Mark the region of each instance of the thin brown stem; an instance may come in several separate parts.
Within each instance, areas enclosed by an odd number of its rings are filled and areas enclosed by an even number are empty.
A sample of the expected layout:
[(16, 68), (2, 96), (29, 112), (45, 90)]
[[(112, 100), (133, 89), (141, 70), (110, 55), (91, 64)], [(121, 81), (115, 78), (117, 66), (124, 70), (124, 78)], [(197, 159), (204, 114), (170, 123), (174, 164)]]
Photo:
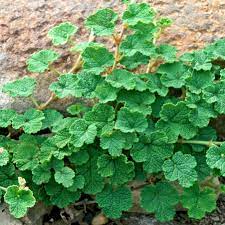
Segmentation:
[(40, 106), (34, 96), (30, 96), (30, 99), (36, 108), (39, 108)]
[[(82, 58), (81, 54), (79, 54), (76, 61), (74, 65), (70, 70), (69, 73), (75, 73), (81, 68), (82, 64)], [(95, 38), (95, 37), (92, 31), (89, 36), (88, 42), (92, 42)]]
[(96, 204), (96, 201), (88, 201), (85, 200), (78, 202), (73, 205), (76, 206), (87, 205)]
[(55, 93), (52, 93), (48, 100), (44, 103), (39, 106), (38, 108), (39, 110), (43, 110), (47, 108), (51, 103), (57, 99), (57, 95), (56, 97)]
[(58, 76), (62, 75), (61, 74), (54, 66), (50, 65), (49, 68), (50, 71), (54, 74)]
[(115, 49), (114, 58), (114, 63), (112, 67), (110, 72), (112, 72), (116, 67), (120, 59), (120, 55), (119, 51), (120, 45), (122, 41), (126, 27), (123, 25), (120, 35), (118, 37), (115, 35), (113, 35), (114, 42), (116, 47)]

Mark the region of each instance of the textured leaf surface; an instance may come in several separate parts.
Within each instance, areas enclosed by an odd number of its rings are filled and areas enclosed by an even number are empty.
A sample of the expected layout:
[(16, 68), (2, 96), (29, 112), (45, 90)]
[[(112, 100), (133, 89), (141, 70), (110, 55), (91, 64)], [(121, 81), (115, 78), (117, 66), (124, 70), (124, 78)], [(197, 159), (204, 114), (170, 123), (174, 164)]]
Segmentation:
[(27, 61), (28, 69), (31, 72), (43, 73), (44, 72), (48, 69), (49, 65), (59, 58), (60, 55), (54, 51), (52, 50), (42, 50), (38, 52), (36, 52), (30, 56), (32, 57), (30, 57)]
[(114, 58), (112, 53), (110, 53), (107, 49), (103, 47), (99, 47), (95, 46), (96, 47), (91, 46), (93, 47), (87, 47), (82, 54), (82, 57), (84, 61), (83, 67), (86, 72), (91, 72), (96, 74), (100, 74), (102, 72), (108, 67), (112, 66), (114, 62)]
[(75, 173), (71, 168), (67, 167), (63, 167), (62, 169), (56, 171), (55, 175), (54, 176), (57, 183), (61, 184), (65, 187), (67, 187), (67, 188), (72, 186), (73, 184), (73, 178), (75, 177)]
[(78, 28), (71, 23), (69, 22), (64, 22), (50, 29), (48, 33), (48, 36), (51, 38), (54, 45), (61, 45), (67, 43), (67, 42), (72, 35), (75, 34), (78, 29)]
[(109, 9), (103, 9), (99, 10), (94, 14), (88, 17), (85, 23), (86, 27), (87, 27), (92, 30), (93, 30), (94, 34), (100, 36), (106, 36), (110, 35), (114, 32), (115, 24), (115, 23), (117, 19), (117, 15), (113, 10)]
[(126, 211), (130, 209), (132, 205), (132, 195), (130, 189), (126, 187), (121, 187), (116, 189), (112, 189), (112, 187), (108, 186), (100, 193), (98, 195), (97, 193), (96, 200), (98, 204), (103, 210), (103, 211), (107, 217), (114, 218), (114, 219), (118, 218), (122, 215), (122, 211)]
[(181, 201), (183, 206), (188, 209), (188, 213), (189, 217), (197, 219), (202, 219), (205, 215), (208, 212), (212, 212), (215, 208), (216, 210), (216, 194), (214, 190), (208, 187), (206, 187), (201, 190), (200, 189), (198, 185), (194, 185), (194, 186), (188, 189), (185, 189), (183, 195), (182, 193)]
[(141, 206), (147, 211), (151, 213), (155, 213), (156, 217), (159, 221), (165, 221), (172, 220), (175, 214), (175, 207), (176, 205), (179, 201), (179, 197), (177, 192), (175, 188), (170, 185), (169, 183), (165, 183), (161, 182), (162, 183), (158, 183), (155, 185), (151, 185), (144, 188), (141, 192)]
[(1, 147), (0, 148), (0, 167), (7, 165), (7, 164), (9, 161), (9, 152), (5, 149)]
[(16, 80), (12, 82), (8, 83), (4, 85), (2, 91), (8, 94), (13, 97), (27, 97), (31, 96), (36, 86), (36, 80), (33, 78), (32, 78), (25, 76), (24, 78)]
[(225, 143), (220, 146), (221, 147), (215, 146), (213, 146), (209, 148), (206, 155), (207, 159), (206, 161), (210, 168), (214, 169), (215, 168), (220, 170), (222, 176), (225, 176)]
[(25, 132), (25, 133), (32, 134), (30, 133), (35, 133), (41, 130), (42, 126), (42, 121), (43, 121), (45, 117), (44, 118), (44, 113), (38, 110), (32, 109), (33, 108), (29, 109), (23, 114), (24, 115), (19, 114), (13, 119), (13, 123), (12, 124), (15, 129), (23, 128)]
[(16, 115), (16, 112), (14, 110), (10, 109), (3, 109), (1, 110), (0, 111), (0, 127), (5, 128), (9, 126), (9, 124), (10, 126), (13, 120)]
[(117, 121), (116, 122), (115, 127), (125, 133), (134, 132), (143, 132), (148, 126), (147, 120), (146, 119), (143, 114), (142, 114), (138, 112), (132, 112), (126, 108), (122, 108), (118, 113)]
[(4, 196), (4, 199), (7, 204), (9, 204), (9, 208), (10, 212), (14, 217), (19, 218), (20, 218), (26, 215), (27, 209), (34, 206), (36, 201), (31, 190), (27, 189), (29, 190), (20, 189), (18, 186), (14, 185), (9, 187), (8, 187), (6, 192)]
[(163, 169), (166, 179), (171, 180), (169, 181), (174, 181), (178, 180), (179, 184), (184, 187), (188, 187), (192, 186), (197, 179), (197, 173), (195, 169), (197, 165), (197, 163), (194, 157), (189, 154), (183, 154), (182, 152), (178, 152), (173, 155), (172, 159), (169, 159), (165, 161), (163, 165)]

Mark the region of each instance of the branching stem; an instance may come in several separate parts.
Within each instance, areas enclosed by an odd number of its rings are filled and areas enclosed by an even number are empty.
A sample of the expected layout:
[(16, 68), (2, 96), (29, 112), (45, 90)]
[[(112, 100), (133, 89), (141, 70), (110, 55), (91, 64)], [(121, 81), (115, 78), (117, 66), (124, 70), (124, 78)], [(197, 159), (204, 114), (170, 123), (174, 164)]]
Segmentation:
[[(74, 65), (70, 70), (69, 73), (74, 73), (78, 71), (81, 67), (81, 65), (82, 57), (80, 53)], [(93, 33), (92, 31), (89, 36), (88, 42), (92, 42), (95, 38), (94, 34)]]

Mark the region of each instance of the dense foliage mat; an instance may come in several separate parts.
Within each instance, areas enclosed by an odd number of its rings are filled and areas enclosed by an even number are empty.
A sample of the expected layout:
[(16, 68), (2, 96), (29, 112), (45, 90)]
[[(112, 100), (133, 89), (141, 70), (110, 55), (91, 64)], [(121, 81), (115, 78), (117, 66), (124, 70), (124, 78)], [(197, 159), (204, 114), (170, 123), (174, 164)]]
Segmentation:
[[(126, 0), (126, 9), (121, 17), (110, 9), (101, 9), (86, 19), (85, 26), (91, 31), (88, 42), (76, 43), (73, 38), (79, 31), (77, 27), (69, 22), (62, 23), (54, 27), (47, 33), (54, 46), (66, 45), (76, 60), (68, 72), (59, 72), (55, 66), (61, 56), (56, 50), (48, 49), (35, 52), (27, 61), (28, 71), (38, 73), (44, 80), (49, 71), (57, 76), (49, 88), (52, 93), (47, 102), (41, 103), (34, 97), (37, 81), (30, 75), (4, 85), (2, 90), (12, 97), (29, 98), (35, 105), (21, 114), (11, 109), (0, 109), (0, 129), (8, 134), (0, 136), (0, 193), (7, 204), (12, 215), (19, 218), (25, 215), (28, 208), (32, 207), (39, 201), (62, 208), (74, 203), (88, 194), (90, 200), (98, 204), (105, 215), (111, 218), (118, 218), (132, 207), (133, 190), (140, 189), (140, 206), (149, 213), (155, 213), (156, 218), (161, 221), (173, 220), (178, 205), (188, 210), (188, 214), (191, 218), (200, 219), (215, 209), (218, 195), (223, 192), (224, 186), (214, 180), (225, 175), (225, 144), (212, 125), (214, 120), (225, 113), (225, 40), (221, 39), (203, 49), (178, 56), (176, 48), (167, 44), (158, 44), (157, 40), (171, 23), (169, 19), (160, 17), (147, 3), (130, 3)], [(52, 101), (73, 96), (77, 103), (67, 107), (67, 114), (55, 110)], [(113, 40), (114, 47), (107, 49), (105, 40)]]

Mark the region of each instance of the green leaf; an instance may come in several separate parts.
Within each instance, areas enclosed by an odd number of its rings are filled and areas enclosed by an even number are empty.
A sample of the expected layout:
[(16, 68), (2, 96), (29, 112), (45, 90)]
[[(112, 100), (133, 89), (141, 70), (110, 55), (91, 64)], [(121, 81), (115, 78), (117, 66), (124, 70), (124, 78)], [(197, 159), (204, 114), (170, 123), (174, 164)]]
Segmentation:
[(52, 179), (45, 187), (46, 193), (51, 196), (50, 197), (51, 204), (54, 205), (58, 206), (60, 208), (64, 208), (72, 203), (73, 203), (78, 200), (79, 200), (80, 196), (80, 192), (76, 192), (70, 191), (68, 189), (57, 183)]
[(36, 87), (36, 80), (33, 78), (25, 76), (21, 79), (16, 80), (12, 82), (8, 83), (3, 86), (2, 91), (8, 94), (12, 97), (28, 97), (32, 95), (34, 90)]
[(210, 168), (213, 169), (215, 168), (220, 170), (222, 176), (225, 176), (225, 143), (224, 143), (219, 147), (214, 145), (208, 149), (206, 156), (207, 160), (206, 161)]
[(34, 206), (36, 201), (31, 190), (27, 189), (19, 189), (21, 188), (15, 185), (14, 185), (9, 187), (8, 187), (6, 192), (4, 196), (4, 199), (7, 204), (9, 204), (9, 208), (10, 212), (14, 217), (19, 218), (23, 217), (26, 213), (28, 208), (30, 208)]
[(146, 172), (150, 173), (154, 173), (162, 171), (162, 166), (164, 162), (164, 160), (172, 156), (173, 152), (173, 145), (169, 144), (168, 143), (168, 139), (165, 133), (159, 132), (160, 131), (155, 131), (148, 135), (140, 137), (140, 141), (138, 143), (134, 144), (133, 148), (131, 150), (131, 155), (133, 159), (137, 162), (144, 162), (143, 167)]
[(207, 165), (206, 161), (206, 157), (204, 154), (202, 157), (201, 153), (196, 155), (195, 154), (195, 158), (197, 162), (197, 165), (196, 170), (198, 174), (198, 178), (200, 181), (204, 181), (206, 178), (210, 176), (211, 172), (211, 170), (209, 166)]
[(115, 23), (117, 20), (118, 16), (113, 10), (106, 8), (107, 9), (103, 9), (99, 10), (94, 14), (88, 17), (85, 23), (86, 27), (87, 27), (92, 30), (95, 35), (102, 36), (108, 36), (113, 34), (115, 27)]
[(87, 163), (83, 165), (79, 166), (77, 166), (77, 170), (78, 174), (82, 175), (85, 179), (85, 185), (83, 191), (87, 194), (94, 194), (98, 193), (102, 191), (104, 187), (104, 180), (98, 172), (97, 162), (99, 155), (99, 154), (98, 150), (92, 149), (91, 148), (88, 152), (89, 156), (89, 159)]
[(88, 111), (88, 107), (85, 106), (80, 103), (76, 103), (78, 104), (74, 104), (70, 105), (67, 109), (67, 112), (71, 114), (72, 115), (78, 115), (83, 113), (87, 111)]
[(57, 46), (58, 45), (62, 45), (68, 42), (69, 38), (77, 32), (78, 28), (71, 23), (69, 22), (64, 22), (50, 29), (48, 33), (48, 38), (49, 36), (51, 40), (52, 39), (53, 44)]
[(4, 148), (0, 147), (0, 167), (7, 165), (9, 161), (9, 152)]
[(176, 62), (172, 63), (169, 63), (161, 65), (156, 72), (162, 74), (161, 79), (162, 84), (167, 87), (181, 88), (184, 84), (185, 86), (185, 80), (190, 76), (190, 72), (188, 70), (186, 66), (185, 66), (180, 62)]
[(0, 185), (4, 187), (7, 187), (18, 183), (16, 173), (15, 167), (12, 163), (8, 163), (7, 165), (1, 167), (0, 172)]
[(157, 53), (158, 55), (156, 57), (162, 58), (165, 62), (170, 63), (172, 63), (176, 61), (177, 49), (173, 46), (166, 44), (161, 44), (157, 49)]
[(116, 219), (121, 217), (120, 216), (122, 215), (122, 211), (127, 211), (131, 208), (132, 204), (132, 194), (130, 189), (126, 187), (121, 187), (114, 189), (113, 190), (111, 186), (106, 186), (104, 190), (96, 195), (96, 200), (100, 208), (101, 207), (103, 210), (104, 214), (108, 217)]
[[(26, 170), (31, 170), (35, 168), (39, 164), (38, 160), (39, 148), (38, 144), (34, 137), (26, 135), (20, 137), (20, 141), (17, 145), (17, 146), (13, 155), (13, 161), (19, 169), (23, 171)], [(21, 139), (24, 138), (24, 140)]]
[(76, 175), (74, 179), (73, 180), (73, 185), (68, 188), (69, 191), (74, 192), (75, 192), (79, 189), (83, 189), (84, 185), (85, 185), (85, 181), (84, 177), (80, 175)]
[(145, 38), (143, 37), (146, 37), (138, 34), (135, 34), (127, 36), (125, 40), (123, 40), (120, 46), (120, 51), (126, 56), (131, 57), (138, 53), (140, 53), (145, 56), (150, 56), (155, 54), (156, 49), (152, 42), (151, 42)]
[(148, 81), (147, 82), (147, 87), (151, 93), (156, 93), (161, 96), (166, 96), (168, 93), (169, 89), (165, 86), (163, 85), (161, 81), (161, 76), (163, 75), (159, 74), (146, 74), (145, 77), (146, 77)]
[(119, 102), (123, 102), (125, 103), (125, 107), (129, 109), (132, 112), (137, 112), (141, 113), (145, 115), (150, 115), (152, 110), (150, 105), (155, 101), (155, 95), (150, 93), (149, 91), (137, 92), (139, 91), (131, 91), (121, 90), (118, 94), (118, 100)]
[(11, 124), (13, 120), (16, 115), (16, 112), (14, 110), (10, 109), (3, 109), (1, 110), (0, 111), (0, 127), (5, 128), (7, 128), (10, 124), (11, 126)]
[(43, 111), (45, 119), (44, 117), (44, 120), (42, 122), (42, 129), (50, 128), (51, 129), (54, 125), (54, 124), (62, 121), (63, 117), (63, 115), (59, 112), (57, 110), (51, 109), (47, 109)]
[(85, 120), (81, 119), (77, 119), (70, 127), (69, 132), (72, 136), (70, 143), (74, 145), (76, 147), (80, 147), (85, 144), (83, 143), (89, 144), (93, 143), (97, 134), (97, 128), (94, 124), (88, 125), (88, 124)]
[(115, 185), (120, 185), (125, 183), (131, 180), (134, 176), (134, 163), (130, 161), (128, 161), (126, 156), (124, 155), (119, 156), (121, 157), (114, 158), (108, 155), (101, 155), (98, 159), (97, 163), (98, 167), (98, 170), (102, 177), (110, 177), (111, 182)]
[(89, 155), (87, 151), (85, 150), (81, 150), (77, 152), (75, 152), (69, 157), (69, 161), (74, 164), (77, 165), (82, 165), (86, 163), (89, 159)]
[(134, 74), (130, 72), (125, 70), (117, 69), (112, 72), (112, 74), (111, 74), (106, 77), (106, 81), (112, 85), (113, 87), (118, 88), (125, 88), (127, 90), (131, 90), (135, 88), (136, 86), (136, 78)]
[(102, 80), (101, 76), (99, 76), (89, 72), (80, 72), (82, 73), (78, 73), (77, 76), (78, 79), (76, 83), (75, 83), (76, 97), (80, 97), (91, 98), (95, 97), (95, 92), (94, 92), (98, 84), (100, 84)]
[(122, 108), (118, 113), (117, 121), (116, 122), (115, 127), (125, 133), (140, 132), (144, 132), (148, 126), (147, 120), (142, 113), (136, 112), (132, 112), (126, 108)]
[(83, 68), (85, 71), (86, 72), (90, 72), (98, 75), (99, 74), (103, 72), (106, 68), (112, 66), (114, 62), (114, 58), (112, 53), (107, 50), (106, 48), (97, 46), (93, 46), (91, 47), (87, 47), (82, 54), (83, 62), (84, 60)]
[(95, 94), (95, 96), (98, 98), (100, 103), (105, 103), (116, 100), (117, 96), (117, 92), (119, 91), (118, 89), (105, 82), (104, 82), (100, 84), (96, 87)]
[(53, 82), (49, 87), (50, 90), (55, 93), (57, 97), (62, 98), (64, 98), (70, 96), (76, 96), (76, 88), (75, 90), (77, 78), (74, 74), (64, 74), (59, 77), (57, 82)]
[(28, 70), (31, 72), (43, 73), (44, 72), (48, 69), (49, 65), (58, 59), (60, 55), (56, 52), (52, 50), (48, 49), (49, 50), (42, 50), (38, 52), (33, 53), (29, 59), (27, 61)]
[(193, 71), (192, 76), (187, 79), (186, 84), (190, 91), (196, 94), (200, 94), (202, 90), (211, 85), (213, 80), (214, 80), (215, 76), (214, 75), (211, 71), (206, 71), (200, 70), (202, 71)]
[(145, 65), (148, 64), (149, 60), (149, 57), (144, 55), (139, 52), (135, 53), (134, 55), (130, 56), (125, 56), (121, 59), (120, 63), (126, 67), (126, 69), (131, 70), (135, 69), (141, 65)]
[(151, 213), (155, 213), (157, 219), (162, 222), (172, 220), (175, 215), (176, 210), (175, 207), (176, 205), (179, 201), (179, 196), (176, 190), (173, 186), (168, 183), (164, 182), (160, 182), (155, 185), (146, 186), (141, 192), (141, 207), (143, 207), (146, 211)]
[(163, 165), (163, 170), (166, 178), (170, 181), (175, 181), (177, 180), (182, 187), (187, 187), (185, 188), (192, 186), (197, 179), (197, 173), (195, 169), (197, 165), (197, 163), (194, 157), (189, 154), (184, 154), (181, 152), (176, 152), (171, 159), (166, 160)]
[(182, 195), (181, 200), (183, 207), (187, 208), (188, 210), (188, 216), (192, 218), (198, 219), (202, 219), (205, 215), (208, 212), (212, 212), (215, 208), (216, 210), (216, 201), (217, 197), (215, 192), (212, 188), (206, 187), (202, 189), (200, 189), (198, 185), (194, 185), (194, 186), (188, 189), (184, 189), (184, 191)]
[(222, 114), (225, 113), (225, 81), (222, 81), (214, 84), (212, 84), (203, 90), (203, 97), (206, 101), (207, 103), (212, 104), (210, 103), (215, 103), (215, 107), (214, 105), (216, 111)]
[(160, 120), (156, 123), (156, 127), (160, 130), (164, 131), (167, 135), (169, 139), (168, 141), (174, 143), (176, 142), (179, 135), (183, 137), (184, 138), (189, 139), (195, 136), (197, 132), (197, 128), (192, 125), (189, 121), (189, 115), (191, 111), (186, 105), (184, 102), (178, 102), (176, 105), (169, 103), (164, 104), (160, 113)]
[(72, 186), (73, 184), (73, 178), (75, 177), (75, 173), (71, 168), (67, 167), (65, 167), (61, 168), (62, 169), (56, 171), (54, 177), (55, 177), (55, 181), (60, 184), (61, 184), (65, 187), (67, 188)]
[(106, 104), (101, 104), (101, 103), (95, 105), (90, 112), (85, 113), (84, 118), (89, 124), (94, 124), (97, 126), (98, 130), (101, 129), (112, 121), (114, 120), (115, 116), (115, 112), (113, 107)]
[(155, 14), (154, 10), (148, 5), (150, 4), (142, 3), (138, 4), (134, 3), (135, 4), (129, 4), (127, 9), (124, 13), (122, 18), (124, 23), (130, 25), (135, 25), (139, 22), (145, 23), (147, 24), (153, 21)]
[(190, 122), (195, 126), (200, 127), (200, 128), (205, 127), (209, 124), (210, 120), (210, 118), (215, 118), (217, 115), (215, 111), (214, 110), (213, 105), (208, 104), (205, 100), (201, 99), (201, 98), (199, 95), (189, 94), (187, 98), (186, 97), (187, 105), (188, 107), (192, 109), (191, 114), (190, 112), (189, 118)]
[(82, 43), (77, 43), (75, 46), (70, 49), (70, 51), (81, 52), (81, 53), (88, 47), (104, 47), (104, 44), (95, 42), (80, 42)]
[(106, 149), (108, 149), (109, 154), (113, 156), (120, 156), (122, 153), (122, 151), (125, 146), (126, 142), (125, 138), (121, 132), (119, 131), (114, 131), (110, 132), (107, 132), (103, 134), (100, 138), (100, 144), (101, 148)]
[(30, 108), (32, 109), (28, 109), (23, 115), (19, 114), (13, 119), (13, 123), (12, 124), (15, 129), (23, 128), (24, 132), (29, 134), (34, 133), (36, 133), (41, 130), (42, 126), (42, 122), (44, 119), (44, 113), (41, 111), (34, 109)]
[(33, 177), (32, 178), (33, 182), (37, 184), (38, 185), (40, 185), (44, 183), (48, 183), (51, 177), (50, 167), (46, 164), (41, 164), (39, 165), (35, 168), (32, 170), (32, 172)]

